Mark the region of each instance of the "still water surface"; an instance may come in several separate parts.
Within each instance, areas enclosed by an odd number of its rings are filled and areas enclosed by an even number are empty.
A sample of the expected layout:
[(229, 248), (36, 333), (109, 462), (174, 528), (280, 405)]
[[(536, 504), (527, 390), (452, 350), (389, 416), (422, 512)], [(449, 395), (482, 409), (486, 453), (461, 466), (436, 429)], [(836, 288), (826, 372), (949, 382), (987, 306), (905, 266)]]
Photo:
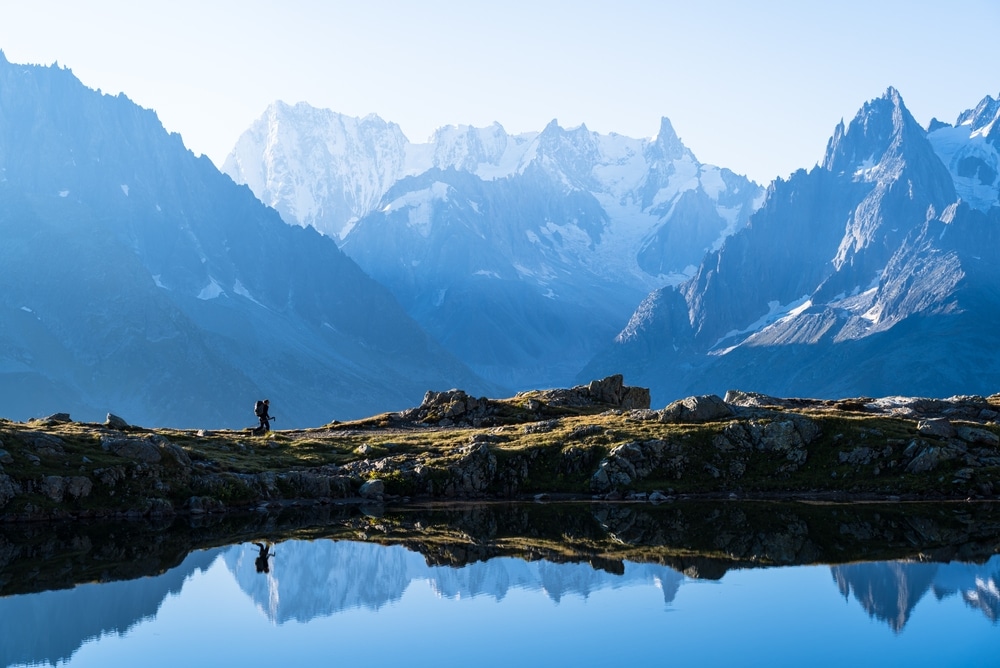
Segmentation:
[(177, 567), (157, 576), (0, 598), (2, 658), (5, 665), (129, 666), (293, 666), (298, 665), (527, 666), (703, 665), (708, 666), (1000, 666), (1000, 556), (979, 564), (897, 561), (727, 570), (718, 580), (692, 577), (663, 564), (625, 561), (620, 573), (581, 563), (499, 557), (458, 566), (430, 565), (424, 555), (401, 546), (342, 540), (284, 540), (269, 547), (266, 560), (252, 542), (192, 552)]

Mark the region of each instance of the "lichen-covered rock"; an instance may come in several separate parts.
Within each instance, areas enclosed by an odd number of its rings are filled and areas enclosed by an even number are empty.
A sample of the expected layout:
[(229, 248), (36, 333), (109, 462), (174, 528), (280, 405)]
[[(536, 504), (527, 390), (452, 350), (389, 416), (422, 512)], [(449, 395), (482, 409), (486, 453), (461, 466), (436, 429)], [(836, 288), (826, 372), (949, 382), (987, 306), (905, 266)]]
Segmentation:
[(464, 454), (457, 462), (450, 467), (451, 474), (442, 491), (445, 495), (470, 496), (479, 496), (486, 492), (489, 487), (494, 481), (497, 474), (497, 458), (486, 443), (478, 443), (466, 446), (462, 449)]
[(605, 459), (601, 461), (596, 472), (592, 476), (590, 482), (591, 490), (599, 493), (626, 488), (637, 481), (647, 477), (659, 470), (663, 475), (676, 478), (681, 476), (688, 462), (677, 446), (659, 439), (651, 439), (644, 441), (631, 441), (618, 446), (611, 451)]

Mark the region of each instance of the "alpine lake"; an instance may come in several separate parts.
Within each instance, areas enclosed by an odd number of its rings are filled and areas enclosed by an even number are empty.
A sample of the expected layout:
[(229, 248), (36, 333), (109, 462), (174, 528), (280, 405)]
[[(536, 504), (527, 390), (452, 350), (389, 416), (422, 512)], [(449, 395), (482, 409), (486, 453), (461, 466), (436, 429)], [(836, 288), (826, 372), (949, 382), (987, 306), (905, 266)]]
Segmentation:
[(985, 502), (843, 504), (680, 500), (668, 503), (574, 502), (295, 507), (273, 512), (175, 517), (159, 521), (0, 524), (0, 663), (6, 666), (323, 666), (327, 665), (488, 666), (999, 666), (1000, 657), (1000, 504)]

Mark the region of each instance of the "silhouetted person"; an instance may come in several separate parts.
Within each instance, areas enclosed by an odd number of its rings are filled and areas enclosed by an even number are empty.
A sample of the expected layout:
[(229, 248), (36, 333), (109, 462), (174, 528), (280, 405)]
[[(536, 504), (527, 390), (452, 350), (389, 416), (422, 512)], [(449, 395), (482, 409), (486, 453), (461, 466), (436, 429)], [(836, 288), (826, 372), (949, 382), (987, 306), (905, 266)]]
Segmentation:
[(270, 546), (266, 544), (258, 543), (255, 542), (252, 544), (259, 548), (259, 553), (255, 561), (255, 565), (257, 573), (269, 573), (269, 558), (273, 556), (270, 552)]
[(269, 399), (255, 402), (255, 413), (258, 418), (260, 423), (258, 429), (259, 432), (264, 433), (270, 431), (270, 427), (269, 423), (272, 418), (269, 415)]

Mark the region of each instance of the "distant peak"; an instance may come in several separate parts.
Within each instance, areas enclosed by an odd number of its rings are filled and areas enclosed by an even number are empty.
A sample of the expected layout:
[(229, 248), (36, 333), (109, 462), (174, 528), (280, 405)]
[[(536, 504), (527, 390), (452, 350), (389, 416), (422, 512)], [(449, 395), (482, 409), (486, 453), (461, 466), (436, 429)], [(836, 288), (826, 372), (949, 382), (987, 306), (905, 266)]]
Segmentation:
[(676, 160), (689, 152), (676, 133), (670, 120), (666, 116), (662, 116), (659, 130), (652, 142), (654, 147), (666, 158), (672, 160)]
[(679, 139), (668, 117), (664, 116), (661, 119), (659, 131), (654, 139), (656, 141), (669, 141), (671, 142), (679, 140)]
[(925, 135), (925, 130), (915, 121), (903, 102), (902, 97), (895, 88), (889, 87), (881, 97), (866, 102), (846, 128), (842, 119), (827, 145), (827, 150), (822, 163), (823, 168), (836, 172), (855, 171), (861, 163), (878, 164), (890, 148), (895, 152), (901, 150), (907, 139)]

